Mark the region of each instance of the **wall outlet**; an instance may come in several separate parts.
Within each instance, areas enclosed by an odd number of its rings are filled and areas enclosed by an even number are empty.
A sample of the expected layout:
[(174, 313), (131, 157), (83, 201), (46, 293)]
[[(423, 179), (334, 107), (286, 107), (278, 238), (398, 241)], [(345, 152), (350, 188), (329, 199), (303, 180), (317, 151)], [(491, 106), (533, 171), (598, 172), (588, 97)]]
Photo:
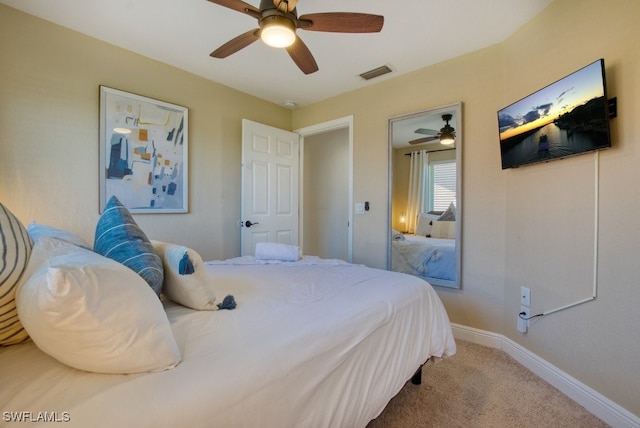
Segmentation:
[(521, 287), (520, 295), (521, 297), (520, 304), (523, 306), (529, 307), (531, 306), (530, 293), (530, 289), (526, 287)]
[(527, 307), (521, 306), (519, 313), (517, 317), (517, 328), (519, 332), (523, 333), (527, 333), (529, 325), (529, 320), (522, 318), (529, 318), (530, 314), (530, 309)]

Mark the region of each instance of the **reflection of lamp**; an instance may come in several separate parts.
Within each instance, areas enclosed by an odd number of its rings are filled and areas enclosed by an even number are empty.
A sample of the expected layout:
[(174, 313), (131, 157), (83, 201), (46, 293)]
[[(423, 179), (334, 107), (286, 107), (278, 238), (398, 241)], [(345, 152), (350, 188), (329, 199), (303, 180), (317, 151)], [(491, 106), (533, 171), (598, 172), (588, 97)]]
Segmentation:
[(400, 215), (399, 220), (400, 225), (401, 223), (401, 229), (402, 233), (405, 233), (407, 229), (406, 224), (406, 213), (404, 212)]
[(130, 129), (126, 128), (119, 128), (117, 127), (113, 129), (114, 132), (120, 134), (130, 134), (132, 131)]
[(261, 21), (261, 32), (260, 36), (264, 43), (270, 46), (278, 48), (285, 48), (291, 46), (295, 41), (296, 37), (295, 30), (295, 26), (292, 20), (280, 15), (273, 15), (265, 18)]

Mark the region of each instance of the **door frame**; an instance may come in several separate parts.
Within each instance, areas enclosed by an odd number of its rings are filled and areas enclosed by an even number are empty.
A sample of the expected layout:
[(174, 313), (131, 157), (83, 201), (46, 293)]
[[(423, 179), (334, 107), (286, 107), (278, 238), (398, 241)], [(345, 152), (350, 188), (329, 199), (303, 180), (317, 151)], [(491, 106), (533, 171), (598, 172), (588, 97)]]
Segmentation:
[(348, 128), (348, 163), (349, 167), (348, 176), (348, 240), (348, 258), (347, 262), (351, 263), (353, 259), (353, 115), (349, 115), (344, 117), (294, 130), (294, 132), (300, 135), (299, 156), (300, 156), (299, 169), (299, 218), (298, 231), (299, 244), (302, 248), (304, 237), (303, 229), (304, 215), (304, 192), (302, 191), (304, 180), (304, 139), (307, 137), (339, 129)]

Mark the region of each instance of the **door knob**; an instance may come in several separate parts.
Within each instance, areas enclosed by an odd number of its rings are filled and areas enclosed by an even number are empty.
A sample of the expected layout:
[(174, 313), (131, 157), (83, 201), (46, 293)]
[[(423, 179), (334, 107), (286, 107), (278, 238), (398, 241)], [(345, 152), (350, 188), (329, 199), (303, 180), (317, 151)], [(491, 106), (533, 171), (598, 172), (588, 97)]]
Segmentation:
[(254, 225), (260, 224), (258, 222), (252, 223), (252, 222), (248, 220), (245, 222), (245, 226), (248, 228)]

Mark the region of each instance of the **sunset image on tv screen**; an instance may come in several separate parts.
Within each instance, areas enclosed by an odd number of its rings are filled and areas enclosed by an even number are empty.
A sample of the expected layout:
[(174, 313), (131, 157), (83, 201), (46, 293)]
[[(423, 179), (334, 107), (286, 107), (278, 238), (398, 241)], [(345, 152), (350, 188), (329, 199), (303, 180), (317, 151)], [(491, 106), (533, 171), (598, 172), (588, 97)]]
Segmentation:
[(498, 116), (502, 162), (503, 169), (570, 156), (610, 146), (608, 114), (604, 74), (603, 60), (599, 60), (520, 100), (500, 110)]

